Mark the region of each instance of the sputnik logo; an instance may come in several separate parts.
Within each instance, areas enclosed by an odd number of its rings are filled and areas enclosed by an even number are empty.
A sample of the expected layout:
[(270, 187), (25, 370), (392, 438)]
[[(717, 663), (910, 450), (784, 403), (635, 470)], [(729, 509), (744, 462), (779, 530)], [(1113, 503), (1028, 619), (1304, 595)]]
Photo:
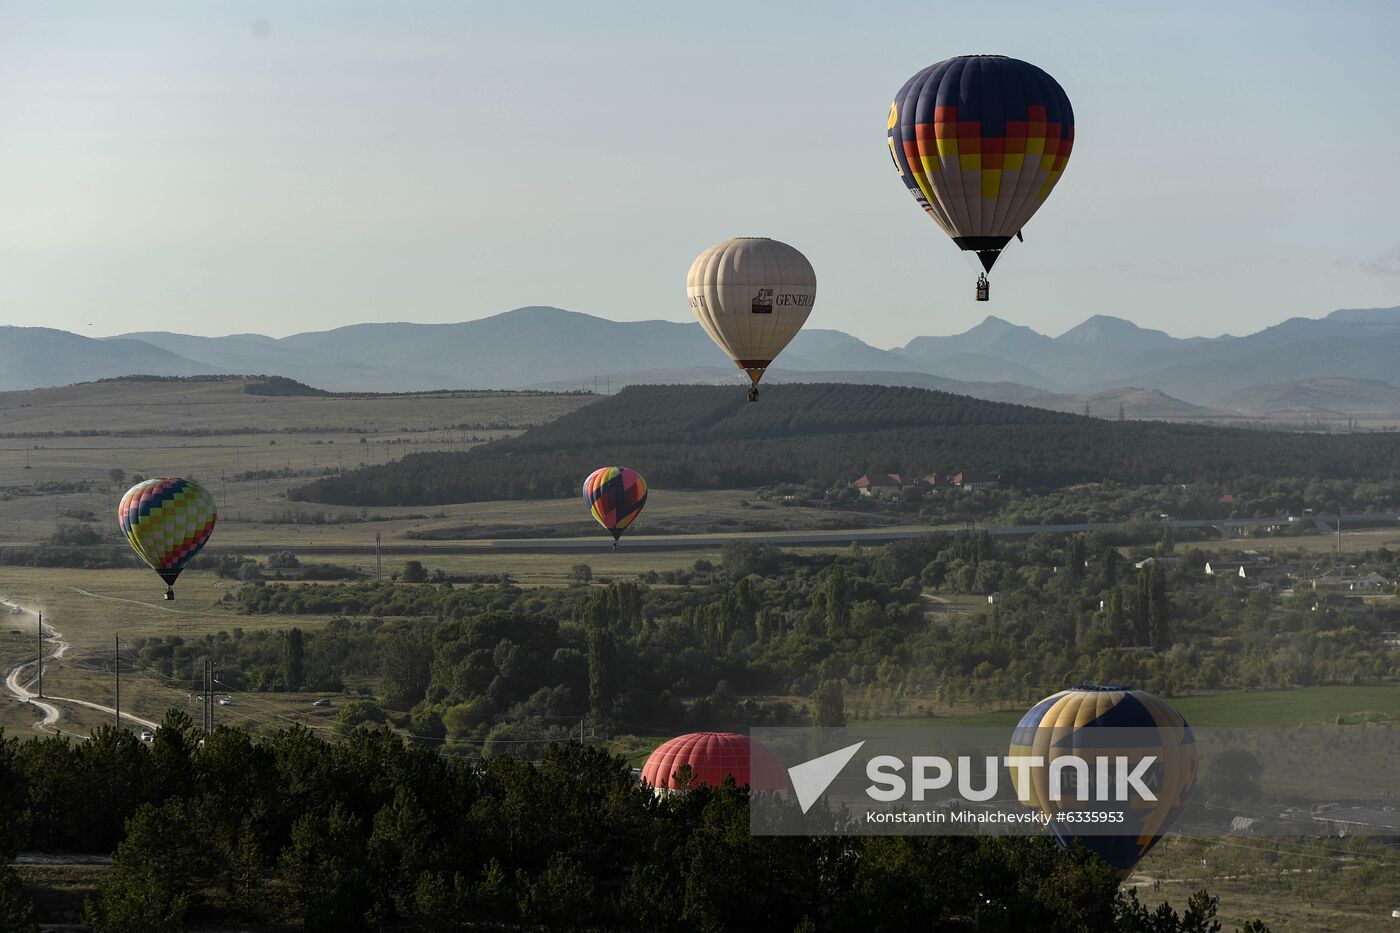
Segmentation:
[(865, 743), (862, 741), (789, 768), (788, 773), (801, 809), (804, 815), (829, 787)]

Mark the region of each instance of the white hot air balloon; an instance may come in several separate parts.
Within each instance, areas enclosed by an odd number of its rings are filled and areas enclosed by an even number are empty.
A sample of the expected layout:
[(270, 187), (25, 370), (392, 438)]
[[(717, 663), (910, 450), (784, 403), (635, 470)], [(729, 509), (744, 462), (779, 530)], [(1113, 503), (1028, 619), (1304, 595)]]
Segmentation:
[(692, 264), (687, 277), (688, 304), (707, 333), (753, 381), (748, 400), (758, 401), (757, 385), (767, 367), (803, 326), (814, 304), (816, 287), (815, 272), (806, 257), (793, 247), (773, 239), (757, 237), (735, 237), (713, 245), (701, 253)]

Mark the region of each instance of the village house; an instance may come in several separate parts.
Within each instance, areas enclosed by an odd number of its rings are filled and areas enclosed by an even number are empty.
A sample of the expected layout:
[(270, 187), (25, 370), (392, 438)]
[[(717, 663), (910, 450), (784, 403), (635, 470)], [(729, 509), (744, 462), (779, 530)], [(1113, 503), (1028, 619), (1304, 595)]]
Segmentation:
[(951, 479), (951, 485), (965, 492), (971, 492), (983, 489), (997, 488), (1001, 482), (998, 475), (986, 472), (965, 470), (954, 475)]
[(873, 473), (867, 473), (856, 479), (852, 485), (860, 491), (861, 495), (872, 496), (881, 493), (898, 493), (904, 486), (902, 478), (899, 474)]
[(945, 474), (930, 473), (923, 477), (921, 481), (925, 486), (934, 491), (943, 491), (952, 488), (953, 484), (949, 476)]
[(1336, 590), (1349, 592), (1370, 593), (1379, 592), (1389, 588), (1392, 584), (1390, 580), (1380, 574), (1373, 571), (1363, 575), (1357, 575), (1354, 566), (1345, 568), (1336, 568), (1310, 582), (1313, 590)]

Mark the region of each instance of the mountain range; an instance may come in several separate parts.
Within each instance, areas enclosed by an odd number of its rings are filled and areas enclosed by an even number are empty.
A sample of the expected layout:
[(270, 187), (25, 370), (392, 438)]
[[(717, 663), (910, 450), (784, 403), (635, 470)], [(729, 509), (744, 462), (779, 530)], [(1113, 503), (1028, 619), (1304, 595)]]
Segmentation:
[[(1338, 310), (1321, 318), (1294, 318), (1250, 335), (1180, 338), (1115, 317), (1097, 314), (1055, 338), (993, 316), (958, 335), (917, 337), (901, 348), (881, 350), (839, 330), (802, 330), (767, 377), (772, 382), (834, 381), (918, 386), (1072, 411), (1188, 420), (1255, 417), (1400, 419), (1400, 308)], [(458, 324), (374, 323), (274, 338), (254, 334), (202, 337), (153, 330), (99, 340), (48, 328), (0, 327), (0, 389), (25, 389), (137, 374), (172, 376), (226, 373), (272, 373), (336, 391), (407, 391), (440, 388), (594, 388), (615, 390), (632, 383), (737, 382), (739, 374), (696, 324), (660, 321), (620, 322), (551, 307), (526, 307)]]

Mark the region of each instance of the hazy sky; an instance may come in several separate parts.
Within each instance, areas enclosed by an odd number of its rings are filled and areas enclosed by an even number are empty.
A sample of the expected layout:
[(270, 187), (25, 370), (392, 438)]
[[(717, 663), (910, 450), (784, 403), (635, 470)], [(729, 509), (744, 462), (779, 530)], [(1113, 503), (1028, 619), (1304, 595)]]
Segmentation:
[[(988, 312), (1056, 334), (1094, 313), (1114, 314), (1179, 335), (1249, 332), (1292, 315), (1318, 316), (1334, 308), (1400, 305), (1399, 3), (979, 3), (561, 2), (45, 3), (0, 1), (0, 323), (55, 326), (94, 336), (154, 328), (206, 335), (250, 331), (279, 335), (373, 320), (460, 321), (538, 303), (622, 319), (690, 320), (683, 279), (695, 254), (730, 235), (770, 235), (799, 247), (816, 266), (820, 290), (809, 326), (845, 329), (881, 347), (968, 328)], [(912, 73), (941, 58), (978, 51), (1004, 53), (1039, 64), (1064, 86), (1076, 110), (1076, 146), (1061, 184), (997, 266), (990, 305), (972, 301), (975, 267), (916, 206), (891, 166), (884, 136), (889, 100)]]

